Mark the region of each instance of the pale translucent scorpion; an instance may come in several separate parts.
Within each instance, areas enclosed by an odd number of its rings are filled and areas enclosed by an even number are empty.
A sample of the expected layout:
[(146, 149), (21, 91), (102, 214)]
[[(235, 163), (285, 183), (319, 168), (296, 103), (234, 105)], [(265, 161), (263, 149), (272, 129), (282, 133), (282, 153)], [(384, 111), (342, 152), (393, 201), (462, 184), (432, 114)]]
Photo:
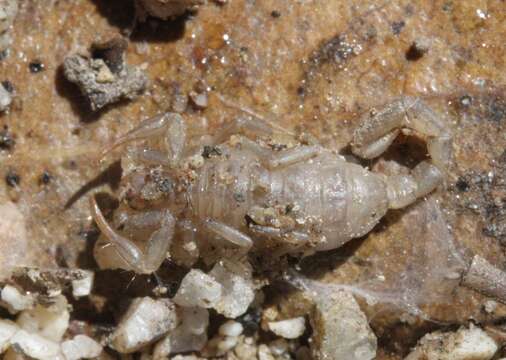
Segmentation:
[(107, 256), (117, 257), (109, 262), (138, 273), (153, 273), (164, 260), (178, 226), (189, 223), (202, 238), (216, 238), (228, 247), (271, 254), (329, 250), (340, 247), (351, 239), (367, 234), (390, 209), (402, 208), (433, 191), (443, 181), (450, 157), (451, 134), (438, 115), (417, 98), (403, 97), (383, 107), (365, 113), (353, 135), (351, 146), (352, 152), (362, 158), (370, 159), (378, 156), (388, 148), (400, 131), (414, 132), (425, 140), (431, 160), (422, 161), (407, 175), (386, 176), (372, 172), (319, 145), (298, 142), (295, 146), (285, 148), (270, 146), (259, 139), (270, 137), (279, 130), (264, 119), (250, 116), (241, 116), (230, 122), (214, 136), (212, 146), (205, 147), (203, 156), (188, 156), (185, 152), (187, 127), (182, 116), (174, 113), (165, 113), (147, 120), (112, 144), (108, 150), (135, 140), (160, 139), (163, 151), (142, 148), (135, 155), (143, 166), (125, 177), (126, 182), (114, 228), (107, 222), (93, 196), (91, 200), (92, 215), (98, 226), (112, 246)]

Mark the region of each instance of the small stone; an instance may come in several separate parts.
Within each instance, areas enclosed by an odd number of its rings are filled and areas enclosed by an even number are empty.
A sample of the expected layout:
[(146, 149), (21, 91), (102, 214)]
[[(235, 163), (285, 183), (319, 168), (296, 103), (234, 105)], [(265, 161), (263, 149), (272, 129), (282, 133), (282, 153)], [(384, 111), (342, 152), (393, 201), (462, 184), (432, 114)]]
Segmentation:
[(93, 286), (94, 277), (94, 273), (92, 271), (82, 270), (83, 277), (72, 281), (72, 293), (75, 298), (87, 296), (91, 293), (91, 290)]
[(148, 297), (137, 298), (133, 301), (128, 310), (118, 325), (111, 338), (111, 344), (114, 349), (121, 353), (132, 353), (153, 342), (169, 331), (175, 328), (177, 323), (177, 316), (175, 307), (171, 301), (167, 299), (163, 299), (155, 300)]
[(280, 338), (273, 341), (269, 344), (269, 347), (272, 353), (277, 356), (280, 356), (284, 354), (288, 351), (288, 343), (284, 338)]
[(270, 350), (268, 346), (264, 344), (261, 344), (258, 348), (258, 354), (257, 352), (258, 360), (275, 360), (275, 359)]
[(32, 309), (22, 311), (16, 321), (17, 325), (21, 328), (31, 333), (36, 333), (47, 339), (57, 342), (61, 341), (69, 325), (70, 315), (68, 308), (68, 303), (66, 299), (63, 295), (59, 295), (54, 298), (49, 306), (45, 306), (38, 304)]
[(353, 295), (347, 292), (342, 291), (338, 291), (325, 296), (314, 298), (315, 308), (311, 315), (311, 321), (313, 332), (311, 346), (315, 359), (337, 359), (360, 360), (371, 360), (376, 358), (377, 340), (369, 325), (368, 319), (361, 310)]
[(496, 309), (498, 305), (497, 301), (489, 300), (487, 301), (486, 301), (483, 307), (486, 312), (490, 314), (494, 312)]
[(173, 300), (177, 305), (188, 307), (194, 307), (196, 306), (204, 308), (210, 308), (215, 306), (222, 296), (222, 286), (212, 277), (197, 269), (193, 269), (184, 277), (178, 290)]
[(10, 92), (5, 88), (3, 84), (0, 84), (0, 112), (7, 110), (12, 102), (12, 96)]
[(249, 344), (244, 341), (245, 342), (241, 342), (235, 347), (234, 352), (237, 357), (241, 360), (245, 360), (254, 359), (256, 356), (257, 350), (255, 346), (251, 344)]
[(44, 360), (64, 360), (60, 350), (60, 343), (48, 339), (38, 334), (29, 332), (25, 330), (19, 330), (10, 340), (11, 345), (20, 351), (25, 355), (35, 359)]
[(221, 284), (223, 289), (222, 296), (214, 307), (217, 312), (229, 318), (233, 319), (244, 314), (254, 299), (255, 295), (251, 271), (249, 264), (234, 263), (229, 261), (219, 261), (213, 268), (209, 275), (214, 278), (217, 282)]
[(220, 356), (226, 353), (232, 349), (236, 346), (238, 342), (238, 338), (237, 337), (225, 336), (218, 341), (217, 346), (217, 355)]
[(6, 202), (0, 205), (0, 279), (5, 279), (9, 277), (15, 267), (25, 265), (31, 261), (31, 255), (28, 251), (28, 236), (25, 216), (13, 202)]
[(242, 334), (243, 330), (243, 327), (241, 323), (234, 321), (230, 320), (221, 325), (218, 331), (220, 335), (227, 336), (236, 337)]
[(202, 109), (207, 107), (208, 105), (208, 99), (207, 94), (208, 93), (204, 92), (199, 93), (195, 91), (191, 91), (189, 95), (190, 98), (195, 106), (196, 107)]
[(188, 159), (188, 164), (189, 168), (195, 170), (201, 168), (204, 164), (204, 159), (202, 155), (198, 154), (193, 156)]
[(269, 330), (277, 335), (282, 337), (286, 339), (295, 339), (303, 335), (305, 328), (305, 321), (304, 317), (299, 317), (295, 318), (273, 322), (268, 323)]
[(89, 337), (85, 335), (76, 335), (73, 339), (62, 342), (61, 347), (62, 352), (66, 360), (71, 360), (88, 359), (98, 357), (101, 353), (103, 349), (101, 345), (94, 340)]
[(21, 293), (18, 289), (10, 285), (6, 285), (2, 290), (0, 296), (2, 301), (6, 306), (10, 313), (14, 314), (20, 311), (32, 308), (34, 304), (35, 300), (32, 295), (25, 295)]
[(207, 330), (209, 323), (209, 312), (205, 309), (193, 307), (195, 308), (182, 308), (178, 309), (178, 317), (182, 322), (171, 332), (155, 345), (152, 357), (156, 360), (161, 359), (165, 359), (171, 354), (176, 354), (181, 352), (198, 351), (202, 350), (207, 341)]
[(146, 87), (148, 82), (147, 78), (141, 70), (137, 68), (131, 68), (125, 64), (122, 69), (118, 74), (114, 75), (103, 59), (98, 59), (77, 55), (71, 55), (65, 58), (63, 65), (64, 74), (67, 79), (77, 85), (89, 101), (90, 106), (93, 111), (99, 110), (107, 105), (114, 103), (122, 99), (132, 100), (141, 94)]
[(458, 331), (445, 333), (438, 331), (425, 335), (418, 343), (416, 347), (404, 360), (411, 360), (435, 359), (442, 360), (488, 360), (492, 358), (498, 350), (498, 346), (494, 340), (484, 331), (477, 327), (471, 325), (469, 329), (462, 327)]
[(14, 322), (7, 320), (0, 319), (0, 353), (3, 353), (10, 345), (10, 340), (19, 329), (19, 328)]
[(99, 83), (110, 83), (114, 81), (115, 80), (115, 76), (107, 66), (105, 63), (99, 68), (97, 75), (96, 76), (96, 81)]

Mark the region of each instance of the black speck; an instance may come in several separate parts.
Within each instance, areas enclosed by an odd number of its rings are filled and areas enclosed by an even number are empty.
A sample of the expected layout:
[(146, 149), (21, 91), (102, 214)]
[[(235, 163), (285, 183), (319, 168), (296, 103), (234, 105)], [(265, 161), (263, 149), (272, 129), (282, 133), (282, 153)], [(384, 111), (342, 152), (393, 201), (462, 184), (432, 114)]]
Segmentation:
[(451, 2), (447, 2), (443, 4), (442, 9), (442, 10), (446, 12), (451, 11), (453, 6)]
[(44, 171), (42, 175), (40, 176), (39, 183), (42, 185), (47, 185), (51, 181), (52, 177), (49, 173), (50, 172)]
[(246, 198), (245, 200), (245, 195), (241, 193), (234, 193), (233, 196), (236, 202), (242, 203), (245, 202)]
[(459, 178), (455, 185), (458, 190), (462, 192), (466, 192), (468, 191), (470, 186), (469, 186), (468, 182), (464, 179), (463, 178)]
[(14, 89), (14, 87), (12, 83), (8, 80), (5, 80), (1, 82), (1, 83), (5, 90), (9, 92), (9, 93), (13, 93)]
[(415, 42), (413, 42), (405, 54), (406, 60), (411, 61), (416, 61), (420, 59), (427, 53), (428, 49), (423, 47), (419, 45)]
[(297, 95), (302, 96), (305, 94), (305, 90), (304, 87), (301, 86), (297, 88)]
[(161, 192), (166, 194), (171, 192), (173, 188), (173, 185), (171, 180), (167, 178), (162, 178), (164, 179), (157, 180), (157, 189)]
[(40, 61), (39, 60), (35, 60), (29, 63), (29, 69), (31, 73), (37, 73), (42, 72), (45, 68), (44, 64)]
[(281, 16), (281, 12), (277, 10), (273, 10), (271, 13), (271, 17), (275, 18), (279, 18)]
[(7, 129), (3, 129), (5, 130), (0, 131), (0, 149), (5, 150), (10, 150), (14, 147), (15, 143), (15, 140)]
[(209, 146), (205, 145), (203, 149), (202, 156), (207, 159), (214, 155), (215, 156), (221, 156), (222, 154), (222, 152), (220, 148), (215, 146)]
[(250, 225), (255, 225), (257, 224), (250, 216), (246, 214), (244, 217), (246, 224), (249, 228)]
[(19, 175), (13, 171), (12, 170), (8, 172), (5, 178), (5, 180), (8, 186), (12, 187), (16, 187), (20, 183), (21, 179)]
[(392, 31), (394, 35), (399, 35), (402, 30), (404, 27), (405, 26), (405, 22), (401, 20), (402, 21), (393, 22), (391, 25)]
[(242, 324), (244, 329), (243, 332), (245, 336), (253, 336), (258, 330), (260, 326), (259, 326), (261, 319), (261, 314), (259, 310), (255, 309), (251, 309), (245, 314), (236, 320)]

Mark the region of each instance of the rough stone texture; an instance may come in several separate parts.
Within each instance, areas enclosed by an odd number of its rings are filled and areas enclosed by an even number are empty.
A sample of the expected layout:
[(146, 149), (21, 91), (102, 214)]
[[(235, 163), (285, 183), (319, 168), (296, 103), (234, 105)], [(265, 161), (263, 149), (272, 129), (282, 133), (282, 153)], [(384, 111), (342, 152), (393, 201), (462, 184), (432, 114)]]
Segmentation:
[[(25, 265), (51, 266), (60, 265), (94, 267), (89, 250), (93, 235), (86, 196), (91, 189), (109, 190), (117, 184), (118, 167), (107, 162), (97, 166), (99, 148), (150, 115), (169, 109), (181, 111), (192, 126), (209, 123), (209, 132), (230, 119), (235, 112), (224, 106), (211, 91), (205, 110), (187, 107), (187, 96), (202, 81), (222, 95), (271, 118), (282, 126), (308, 129), (330, 148), (341, 149), (347, 144), (359, 113), (403, 94), (418, 96), (439, 112), (455, 132), (454, 155), (446, 190), (432, 197), (437, 204), (392, 212), (367, 238), (352, 242), (345, 249), (311, 259), (316, 273), (326, 282), (354, 284), (385, 278), (387, 285), (401, 283), (396, 275), (406, 273), (405, 252), (430, 230), (435, 208), (439, 221), (432, 239), (445, 227), (469, 261), (475, 252), (497, 265), (505, 262), (502, 244), (504, 237), (504, 161), (506, 110), (504, 46), (506, 27), (504, 2), (497, 1), (398, 0), (385, 2), (263, 0), (254, 2), (233, 0), (221, 7), (210, 1), (196, 15), (163, 23), (153, 19), (137, 26), (126, 55), (128, 63), (137, 66), (145, 63), (152, 83), (147, 94), (134, 101), (93, 114), (88, 111), (79, 90), (63, 78), (61, 67), (65, 55), (86, 50), (94, 42), (130, 28), (135, 6), (123, 0), (106, 1), (98, 0), (40, 1), (22, 0), (12, 31), (11, 55), (0, 62), (0, 81), (10, 80), (16, 93), (8, 113), (0, 115), (1, 135), (12, 145), (0, 147), (0, 178), (13, 173), (19, 175), (19, 185), (0, 184), (0, 205), (12, 200), (26, 225), (28, 247), (16, 250), (13, 242), (1, 242), (2, 254), (30, 259)], [(424, 288), (422, 294), (433, 294), (422, 307), (427, 318), (460, 324), (471, 318), (490, 322), (505, 316), (506, 308), (500, 304), (492, 314), (481, 311), (487, 298), (464, 288), (440, 292), (441, 282), (423, 282), (409, 276), (410, 289)], [(380, 340), (379, 360), (401, 358), (433, 324), (401, 315), (397, 308), (386, 312), (382, 303), (364, 307)], [(401, 138), (386, 157), (411, 163), (405, 154), (416, 153), (417, 143)], [(126, 289), (132, 275), (126, 274), (117, 284), (118, 293), (135, 292), (136, 282)], [(31, 73), (29, 63), (43, 63), (42, 71)], [(384, 273), (376, 271), (381, 262), (388, 263)], [(382, 170), (379, 162), (374, 170)], [(279, 300), (291, 304), (291, 299)]]
[(348, 360), (371, 360), (376, 358), (377, 340), (370, 327), (367, 319), (354, 298), (351, 294), (343, 291), (338, 291), (331, 295), (315, 299), (315, 308), (311, 316), (311, 320), (313, 332), (311, 345), (314, 358), (320, 360), (335, 360), (339, 359)]
[(134, 299), (127, 312), (124, 316), (114, 332), (111, 336), (111, 344), (114, 349), (121, 353), (132, 353), (144, 346), (155, 341), (163, 335), (176, 327), (177, 321), (175, 306), (167, 299), (154, 300), (148, 297)]
[(30, 258), (31, 254), (27, 252), (29, 240), (26, 227), (26, 220), (23, 215), (15, 204), (11, 202), (0, 203), (0, 251), (1, 257), (0, 264), (0, 280), (8, 277), (15, 266), (19, 266), (33, 260)]
[(494, 356), (498, 349), (496, 342), (482, 330), (471, 325), (470, 329), (462, 328), (455, 332), (444, 333), (440, 332), (436, 332), (425, 335), (420, 341), (417, 346), (404, 360), (489, 360)]
[(84, 57), (80, 55), (73, 55), (66, 58), (64, 62), (64, 71), (65, 75), (68, 80), (77, 84), (85, 96), (89, 99), (91, 110), (95, 111), (123, 99), (133, 100), (140, 95), (147, 85), (147, 80), (144, 74), (138, 69), (133, 69), (127, 66), (122, 70), (114, 74), (102, 59), (92, 59)]
[(6, 51), (9, 47), (11, 45), (12, 39), (10, 32), (10, 28), (13, 22), (17, 12), (18, 8), (18, 0), (1, 0), (0, 3), (0, 53), (4, 53), (0, 56), (4, 56)]

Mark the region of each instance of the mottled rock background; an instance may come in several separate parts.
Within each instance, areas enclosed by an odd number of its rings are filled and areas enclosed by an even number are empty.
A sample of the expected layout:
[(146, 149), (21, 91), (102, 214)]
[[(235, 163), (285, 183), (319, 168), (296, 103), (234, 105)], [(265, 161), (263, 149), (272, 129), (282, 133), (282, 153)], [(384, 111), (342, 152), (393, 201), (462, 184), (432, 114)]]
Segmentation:
[[(132, 3), (122, 0), (22, 0), (13, 30), (14, 42), (9, 55), (0, 61), (0, 81), (11, 82), (15, 99), (9, 112), (0, 115), (0, 176), (0, 204), (14, 202), (16, 226), (23, 223), (18, 211), (24, 216), (26, 231), (19, 229), (19, 244), (14, 243), (16, 236), (0, 234), (2, 256), (27, 265), (95, 267), (89, 251), (96, 234), (88, 210), (87, 193), (98, 188), (114, 190), (121, 167), (117, 162), (98, 163), (97, 152), (104, 145), (145, 118), (165, 110), (182, 110), (192, 127), (210, 132), (233, 117), (234, 111), (223, 106), (214, 93), (251, 108), (283, 126), (308, 130), (331, 148), (347, 153), (346, 145), (360, 113), (404, 94), (419, 97), (436, 110), (454, 132), (454, 156), (446, 187), (430, 197), (430, 201), (391, 213), (366, 239), (357, 239), (341, 250), (315, 256), (301, 264), (306, 273), (327, 282), (350, 284), (373, 291), (395, 307), (362, 303), (380, 340), (381, 358), (394, 359), (407, 351), (425, 331), (473, 320), (494, 325), (506, 314), (506, 307), (500, 305), (492, 314), (483, 311), (486, 298), (458, 286), (458, 272), (475, 252), (503, 269), (506, 264), (504, 249), (506, 242), (506, 63), (506, 3), (496, 0), (393, 1), (229, 0), (224, 6), (210, 1), (196, 13), (166, 23), (152, 18), (132, 31), (126, 61), (144, 69), (151, 80), (147, 92), (136, 100), (119, 104), (93, 114), (75, 86), (63, 79), (61, 65), (66, 54), (85, 51), (93, 42), (130, 30), (133, 13)], [(390, 159), (409, 165), (424, 155), (423, 143), (402, 137), (382, 160), (367, 164), (377, 171), (391, 171)], [(187, 94), (202, 81), (212, 88), (209, 105), (204, 111), (186, 104)], [(297, 312), (296, 298), (282, 301), (279, 308)], [(417, 320), (406, 313), (419, 307), (428, 321)], [(135, 286), (121, 289), (123, 295), (135, 290)], [(12, 211), (11, 204), (0, 207), (2, 211)]]

